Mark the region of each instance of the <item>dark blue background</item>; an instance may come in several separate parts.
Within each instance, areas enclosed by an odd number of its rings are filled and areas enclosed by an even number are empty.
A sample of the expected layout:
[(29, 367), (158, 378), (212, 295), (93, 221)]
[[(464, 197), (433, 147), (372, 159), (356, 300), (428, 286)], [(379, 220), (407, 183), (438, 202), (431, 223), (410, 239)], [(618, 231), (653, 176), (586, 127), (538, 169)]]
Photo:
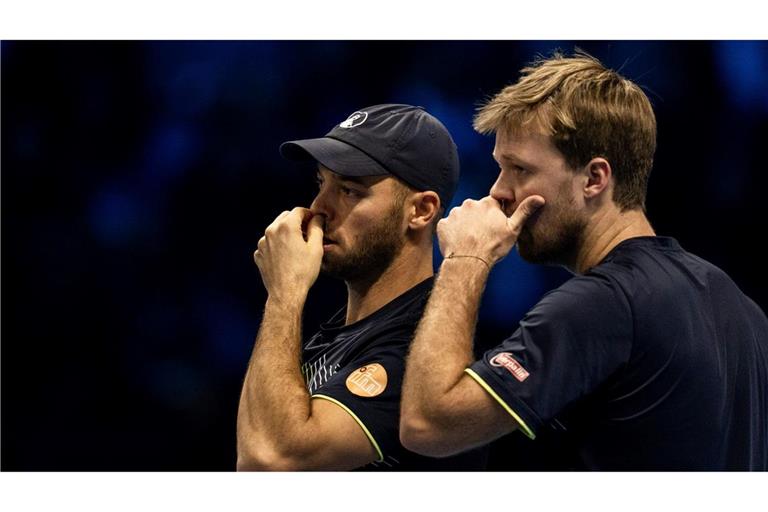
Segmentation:
[[(251, 254), (266, 225), (282, 210), (309, 203), (314, 193), (313, 169), (282, 161), (276, 149), (283, 140), (320, 136), (353, 111), (369, 104), (391, 102), (421, 104), (444, 122), (455, 138), (461, 156), (462, 180), (454, 202), (486, 195), (497, 169), (490, 155), (494, 141), (471, 131), (473, 110), (484, 98), (517, 79), (517, 71), (536, 54), (581, 47), (644, 86), (656, 110), (659, 129), (657, 155), (649, 187), (648, 214), (658, 234), (676, 237), (684, 247), (722, 267), (765, 311), (768, 301), (761, 246), (766, 230), (766, 139), (768, 128), (768, 44), (764, 42), (494, 41), (258, 42), (5, 42), (2, 48), (2, 470), (231, 470), (235, 460), (235, 419), (240, 386), (266, 297)], [(568, 277), (564, 270), (526, 265), (513, 253), (494, 270), (482, 308), (477, 346), (482, 349), (499, 342), (540, 295)], [(321, 277), (310, 297), (304, 323), (308, 332), (340, 306), (345, 296), (342, 284)], [(537, 467), (537, 462), (495, 458), (492, 468)]]

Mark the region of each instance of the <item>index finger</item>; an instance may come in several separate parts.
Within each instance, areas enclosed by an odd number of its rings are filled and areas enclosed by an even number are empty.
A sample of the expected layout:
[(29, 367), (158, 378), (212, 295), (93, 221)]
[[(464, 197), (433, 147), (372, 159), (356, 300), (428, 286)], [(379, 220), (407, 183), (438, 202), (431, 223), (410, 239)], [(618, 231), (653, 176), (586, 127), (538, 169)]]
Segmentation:
[(300, 225), (304, 223), (308, 217), (312, 215), (311, 211), (309, 209), (302, 207), (294, 207), (288, 215), (291, 223)]
[(480, 203), (488, 203), (499, 208), (501, 208), (501, 203), (496, 199), (489, 195), (488, 195), (479, 200)]
[(324, 221), (323, 217), (319, 215), (314, 215), (310, 220), (307, 226), (307, 235), (306, 237), (308, 244), (322, 244), (323, 233), (323, 225)]

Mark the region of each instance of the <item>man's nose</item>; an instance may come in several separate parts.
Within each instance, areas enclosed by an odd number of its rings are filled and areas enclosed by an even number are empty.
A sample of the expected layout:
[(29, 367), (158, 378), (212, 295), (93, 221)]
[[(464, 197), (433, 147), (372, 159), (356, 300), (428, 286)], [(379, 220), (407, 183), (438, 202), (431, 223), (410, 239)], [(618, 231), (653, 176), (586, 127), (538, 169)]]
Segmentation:
[(508, 181), (504, 180), (501, 173), (490, 190), (490, 196), (499, 201), (507, 203), (507, 204), (514, 203), (515, 199), (514, 189)]
[(315, 197), (312, 202), (310, 206), (310, 210), (313, 214), (318, 215), (324, 216), (327, 222), (330, 213), (330, 209), (327, 201), (326, 194), (321, 190)]

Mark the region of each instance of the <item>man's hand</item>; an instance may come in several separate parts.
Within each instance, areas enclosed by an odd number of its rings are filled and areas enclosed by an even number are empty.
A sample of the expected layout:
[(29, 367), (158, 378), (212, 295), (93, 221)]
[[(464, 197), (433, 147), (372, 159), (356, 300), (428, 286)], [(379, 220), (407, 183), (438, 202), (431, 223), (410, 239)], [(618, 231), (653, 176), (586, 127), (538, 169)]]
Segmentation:
[[(473, 362), (473, 343), (480, 301), (488, 275), (487, 270), (479, 265), (449, 264), (443, 262), (410, 348), (403, 382), (400, 421), (400, 441), (407, 449), (427, 456), (444, 457), (486, 444), (517, 428), (517, 422), (465, 370)], [(490, 266), (502, 259), (515, 244), (524, 224), (545, 201), (542, 196), (531, 196), (522, 201), (511, 217), (506, 216), (499, 202), (490, 196), (477, 201), (465, 200), (461, 207), (452, 209), (448, 217), (438, 223), (437, 229), (441, 251), (446, 256), (470, 256), (484, 260)]]
[(523, 225), (534, 212), (544, 205), (545, 201), (543, 197), (535, 195), (525, 199), (510, 217), (505, 216), (500, 203), (494, 198), (487, 196), (478, 201), (467, 199), (458, 207), (452, 209), (448, 217), (439, 221), (437, 231), (441, 253), (446, 257), (453, 255), (473, 256), (481, 259), (492, 265), (504, 258), (516, 243)]
[(332, 402), (310, 396), (301, 371), (301, 317), (308, 290), (317, 278), (322, 260), (323, 219), (303, 207), (279, 215), (260, 239), (254, 257), (269, 295), (242, 389), (237, 418), (237, 441), (238, 469), (298, 470), (303, 469), (328, 470), (357, 468), (377, 459), (378, 453), (369, 437), (350, 413)]
[[(279, 300), (288, 300), (294, 298), (304, 298), (318, 276), (322, 260), (323, 252), (322, 240), (323, 236), (322, 216), (313, 216), (309, 209), (297, 207), (290, 211), (284, 211), (268, 226), (263, 237), (259, 240), (257, 249), (254, 253), (254, 260), (259, 269), (264, 284), (270, 296)], [(303, 231), (306, 225), (306, 239)]]

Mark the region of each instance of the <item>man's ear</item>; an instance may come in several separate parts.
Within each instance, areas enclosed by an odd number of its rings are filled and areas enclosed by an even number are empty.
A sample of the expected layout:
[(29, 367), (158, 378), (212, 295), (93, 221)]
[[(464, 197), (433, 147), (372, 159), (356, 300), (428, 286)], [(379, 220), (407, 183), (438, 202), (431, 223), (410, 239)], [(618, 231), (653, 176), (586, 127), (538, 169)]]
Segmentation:
[(440, 200), (438, 195), (433, 191), (425, 191), (416, 193), (411, 196), (411, 203), (412, 207), (408, 227), (411, 229), (421, 229), (431, 224), (439, 213), (440, 207)]
[(610, 164), (605, 158), (597, 157), (591, 160), (584, 168), (586, 180), (583, 190), (585, 199), (591, 199), (599, 196), (605, 190), (609, 187), (612, 176), (612, 169)]

